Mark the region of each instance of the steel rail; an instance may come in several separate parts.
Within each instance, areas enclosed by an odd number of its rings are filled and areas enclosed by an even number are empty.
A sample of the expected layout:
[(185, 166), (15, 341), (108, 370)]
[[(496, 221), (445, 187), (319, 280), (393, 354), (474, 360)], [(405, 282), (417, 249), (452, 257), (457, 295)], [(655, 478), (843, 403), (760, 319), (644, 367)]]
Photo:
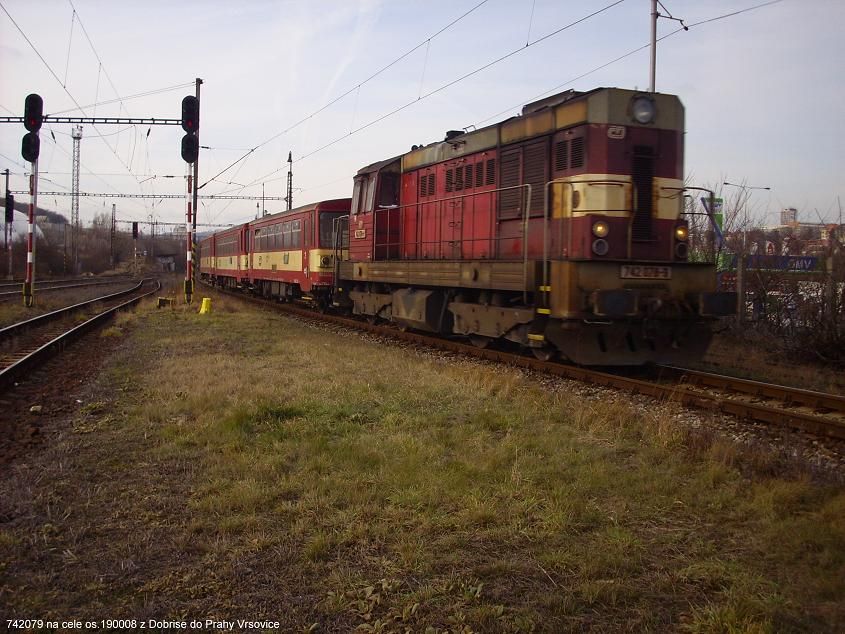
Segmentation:
[[(66, 285), (42, 287), (36, 283), (33, 289), (33, 293), (42, 293), (68, 289), (91, 287), (124, 283), (132, 280), (125, 280), (103, 281), (100, 280), (95, 282), (67, 284)], [(16, 290), (12, 291), (0, 291), (0, 301), (19, 296), (21, 296), (21, 290)]]
[(104, 301), (125, 295), (139, 290), (148, 279), (144, 279), (132, 288), (82, 302), (31, 318), (0, 329), (0, 342), (15, 336), (31, 327), (38, 326), (60, 319), (75, 311), (98, 302)]
[(832, 419), (817, 415), (731, 399), (722, 395), (692, 392), (677, 384), (668, 385), (550, 361), (543, 361), (530, 357), (500, 350), (480, 348), (460, 342), (363, 322), (335, 315), (320, 313), (290, 304), (273, 302), (217, 288), (217, 291), (266, 307), (270, 307), (311, 320), (318, 320), (368, 332), (394, 339), (436, 348), (490, 361), (505, 363), (573, 380), (622, 390), (678, 403), (689, 407), (728, 414), (739, 418), (800, 429), (815, 435), (845, 440), (845, 425)]
[(845, 397), (839, 395), (792, 387), (717, 374), (674, 366), (657, 366), (661, 372), (667, 371), (689, 385), (710, 387), (755, 396), (761, 398), (781, 400), (788, 405), (799, 405), (821, 410), (828, 410), (836, 412), (845, 413)]
[[(65, 283), (76, 282), (93, 279), (101, 280), (104, 278), (76, 277), (59, 279), (46, 278), (38, 281), (41, 283)], [(19, 287), (26, 281), (22, 278), (21, 279), (5, 280), (0, 281), (0, 289), (6, 288)], [(116, 276), (112, 279), (127, 279), (120, 276)]]
[[(6, 390), (33, 368), (44, 363), (64, 350), (66, 346), (80, 338), (90, 330), (112, 317), (120, 310), (137, 303), (142, 299), (159, 291), (161, 287), (160, 281), (156, 280), (156, 287), (152, 290), (104, 311), (65, 332), (14, 363), (0, 370), (0, 391)], [(148, 280), (144, 280), (128, 293), (136, 291)], [(108, 296), (112, 298), (126, 292)]]

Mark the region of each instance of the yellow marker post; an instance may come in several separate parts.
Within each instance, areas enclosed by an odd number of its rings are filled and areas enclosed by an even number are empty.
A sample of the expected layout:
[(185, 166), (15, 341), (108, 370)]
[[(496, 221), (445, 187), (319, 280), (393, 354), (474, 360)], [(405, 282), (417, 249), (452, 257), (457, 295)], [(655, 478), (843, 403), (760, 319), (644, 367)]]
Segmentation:
[(207, 314), (211, 312), (211, 298), (205, 297), (202, 300), (201, 308), (200, 309), (199, 314)]

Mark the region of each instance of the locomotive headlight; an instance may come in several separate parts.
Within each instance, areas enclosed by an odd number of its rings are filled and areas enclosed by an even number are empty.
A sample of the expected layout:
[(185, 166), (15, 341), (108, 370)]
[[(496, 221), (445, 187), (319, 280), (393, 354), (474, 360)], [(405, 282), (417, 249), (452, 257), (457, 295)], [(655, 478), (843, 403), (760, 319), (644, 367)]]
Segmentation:
[(688, 238), (688, 228), (684, 225), (680, 225), (675, 228), (675, 236), (677, 240), (682, 241), (686, 241)]
[(592, 231), (595, 236), (599, 238), (603, 238), (607, 236), (609, 232), (609, 226), (607, 222), (603, 221), (596, 221), (592, 226)]
[(331, 256), (326, 255), (322, 255), (320, 259), (320, 266), (323, 267), (327, 267), (331, 265)]
[(641, 124), (650, 124), (655, 120), (656, 114), (656, 107), (652, 98), (645, 96), (639, 96), (634, 98), (631, 104), (631, 114), (634, 121)]

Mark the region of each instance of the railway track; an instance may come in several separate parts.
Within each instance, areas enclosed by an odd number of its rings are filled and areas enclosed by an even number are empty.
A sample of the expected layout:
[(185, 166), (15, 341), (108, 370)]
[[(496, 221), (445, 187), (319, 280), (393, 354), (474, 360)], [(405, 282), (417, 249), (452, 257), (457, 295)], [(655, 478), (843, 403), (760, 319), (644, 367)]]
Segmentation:
[[(78, 279), (74, 280), (59, 280), (39, 282), (35, 283), (34, 293), (37, 294), (56, 291), (100, 286), (117, 284), (129, 281), (127, 278), (112, 278), (107, 280), (99, 279), (88, 281)], [(13, 300), (22, 297), (22, 292), (21, 283), (4, 283), (0, 285), (0, 302)]]
[(819, 436), (845, 440), (845, 397), (673, 367), (659, 366), (653, 378), (637, 378), (626, 372), (607, 372), (550, 361), (545, 361), (508, 351), (477, 347), (461, 342), (398, 329), (392, 326), (373, 324), (331, 314), (323, 314), (291, 304), (282, 304), (233, 292), (216, 290), (263, 306), (272, 306), (286, 313), (369, 332), (377, 335), (492, 361), (509, 364), (577, 381), (618, 389), (678, 403), (689, 407), (724, 413), (742, 419), (799, 429)]
[[(143, 298), (158, 291), (161, 285), (158, 281), (147, 279), (140, 282), (133, 288), (99, 297), (29, 319), (0, 329), (0, 392), (6, 391), (35, 368), (56, 355), (68, 345), (112, 317), (119, 310), (135, 304)], [(95, 314), (80, 323), (77, 318), (81, 312), (94, 309)]]

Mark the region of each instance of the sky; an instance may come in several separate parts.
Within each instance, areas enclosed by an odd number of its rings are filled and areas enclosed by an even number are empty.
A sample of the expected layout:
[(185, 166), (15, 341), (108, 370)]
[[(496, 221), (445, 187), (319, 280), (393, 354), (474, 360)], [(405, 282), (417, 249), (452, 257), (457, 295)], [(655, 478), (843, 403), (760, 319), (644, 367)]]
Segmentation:
[[(182, 96), (194, 93), (194, 78), (202, 78), (200, 132), (200, 195), (285, 196), (288, 152), (293, 156), (294, 205), (351, 195), (353, 175), (363, 166), (443, 138), (446, 130), (488, 125), (517, 114), (523, 104), (555, 92), (610, 86), (646, 90), (649, 83), (650, 0), (643, 0), (211, 0), (0, 0), (0, 116), (22, 116), (25, 96), (34, 92), (43, 96), (46, 115), (179, 118)], [(776, 224), (781, 207), (797, 207), (800, 221), (837, 220), (845, 170), (845, 84), (843, 80), (845, 3), (840, 0), (786, 0), (717, 20), (712, 19), (763, 4), (766, 0), (662, 0), (661, 15), (683, 19), (689, 30), (665, 16), (658, 22), (656, 90), (678, 95), (686, 107), (686, 183), (722, 190), (728, 205), (740, 199), (759, 224)], [(82, 125), (80, 192), (156, 195), (150, 199), (81, 197), (80, 218), (85, 225), (116, 205), (118, 220), (184, 222), (186, 201), (158, 196), (185, 193), (186, 165), (180, 156), (180, 126)], [(72, 124), (48, 123), (41, 130), (39, 206), (71, 217), (71, 197), (46, 193), (72, 191)], [(264, 209), (271, 213), (285, 208), (276, 200), (207, 200), (198, 205), (199, 224), (240, 223)], [(12, 190), (25, 190), (30, 167), (20, 156), (22, 123), (0, 123), (0, 170), (10, 169)], [(721, 185), (724, 181), (744, 185), (746, 189)]]

